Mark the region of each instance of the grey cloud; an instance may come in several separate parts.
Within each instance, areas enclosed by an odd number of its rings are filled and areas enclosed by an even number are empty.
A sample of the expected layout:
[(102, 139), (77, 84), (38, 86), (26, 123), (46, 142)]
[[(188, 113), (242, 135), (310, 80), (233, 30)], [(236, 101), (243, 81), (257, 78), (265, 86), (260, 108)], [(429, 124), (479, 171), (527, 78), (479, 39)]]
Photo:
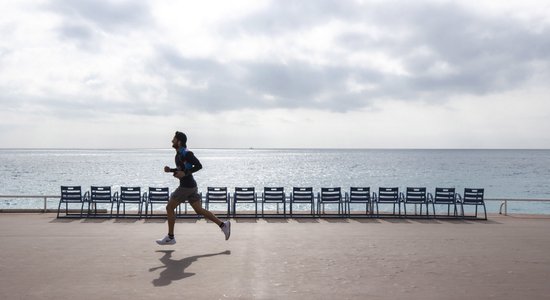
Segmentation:
[(509, 20), (495, 20), (491, 22), (477, 20), (469, 23), (470, 28), (464, 29), (459, 26), (451, 27), (447, 30), (441, 30), (432, 35), (423, 34), (428, 30), (418, 30), (420, 36), (419, 40), (429, 45), (434, 53), (431, 64), (441, 61), (448, 63), (457, 72), (448, 76), (435, 77), (427, 75), (425, 71), (430, 64), (416, 64), (415, 57), (411, 57), (406, 60), (407, 68), (416, 75), (413, 81), (424, 85), (417, 85), (418, 88), (452, 89), (466, 93), (483, 94), (501, 91), (515, 88), (531, 78), (533, 71), (533, 62), (540, 61), (547, 65), (550, 52), (548, 48), (548, 32), (541, 34), (535, 34), (521, 28), (519, 24), (514, 24)]
[(93, 31), (87, 26), (79, 24), (67, 24), (60, 29), (60, 33), (65, 37), (73, 39), (83, 40), (87, 40), (91, 38), (93, 35)]
[(81, 19), (90, 22), (107, 31), (124, 27), (139, 27), (146, 26), (152, 19), (149, 7), (144, 1), (119, 1), (97, 0), (59, 0), (51, 2), (50, 7), (51, 10), (64, 16), (70, 19)]
[(303, 0), (301, 1), (272, 1), (265, 10), (245, 17), (236, 24), (225, 24), (220, 27), (220, 31), (230, 34), (244, 31), (255, 34), (269, 35), (304, 29), (336, 19), (359, 18), (361, 9), (365, 9), (365, 6), (359, 4), (355, 1), (345, 0)]
[[(376, 26), (389, 33), (385, 35), (370, 35), (358, 32), (351, 26), (348, 31), (334, 41), (335, 45), (351, 54), (369, 51), (380, 51), (402, 63), (410, 75), (404, 76), (369, 67), (340, 64), (341, 57), (333, 57), (331, 66), (322, 66), (299, 60), (290, 60), (285, 63), (274, 61), (235, 61), (223, 62), (210, 58), (187, 57), (171, 46), (161, 45), (155, 47), (153, 57), (144, 62), (147, 75), (155, 77), (157, 84), (134, 83), (122, 77), (120, 87), (131, 102), (115, 101), (97, 95), (79, 96), (68, 105), (57, 105), (84, 111), (104, 111), (142, 115), (178, 114), (190, 110), (215, 111), (248, 108), (260, 109), (273, 108), (314, 108), (338, 111), (346, 111), (369, 106), (373, 100), (388, 98), (407, 100), (425, 100), (442, 101), (451, 95), (472, 94), (485, 94), (514, 88), (524, 83), (534, 72), (533, 65), (549, 67), (550, 43), (548, 27), (534, 33), (520, 23), (507, 18), (483, 17), (452, 3), (438, 4), (399, 3), (389, 2), (360, 5), (354, 1), (292, 1), (287, 3), (275, 2), (265, 10), (227, 24), (222, 24), (224, 38), (231, 38), (244, 30), (247, 34), (271, 36), (299, 29), (307, 30), (330, 20), (339, 20), (350, 25)], [(58, 1), (52, 6), (65, 17), (61, 33), (68, 38), (85, 41), (94, 39), (96, 30), (123, 32), (137, 26), (145, 26), (150, 20), (148, 9), (144, 4), (87, 1), (82, 2)], [(371, 88), (353, 92), (348, 90), (347, 83), (350, 79)], [(442, 64), (449, 67), (449, 73), (432, 72)], [(54, 103), (67, 95), (51, 95), (46, 101)]]
[[(381, 73), (373, 79), (384, 93), (376, 95), (370, 92), (368, 96), (400, 97), (410, 99), (427, 98), (444, 99), (446, 95), (467, 94), (485, 94), (514, 88), (529, 80), (534, 71), (533, 64), (542, 64), (549, 67), (550, 49), (550, 30), (547, 26), (539, 33), (529, 30), (526, 25), (505, 16), (499, 17), (482, 16), (452, 2), (440, 3), (396, 2), (370, 3), (360, 4), (354, 1), (304, 1), (294, 2), (290, 5), (275, 1), (265, 10), (246, 17), (237, 27), (227, 24), (225, 31), (229, 34), (246, 32), (253, 35), (271, 35), (311, 28), (335, 19), (349, 24), (383, 29), (388, 34), (373, 36), (355, 31), (351, 26), (348, 32), (337, 38), (335, 44), (344, 48), (352, 54), (367, 51), (382, 51), (403, 64), (411, 76), (401, 76)], [(449, 72), (439, 74), (432, 71), (443, 64), (449, 68)], [(361, 71), (350, 68), (343, 73), (354, 74)], [(280, 78), (274, 78), (273, 84), (289, 76), (283, 73)], [(326, 73), (325, 78), (337, 78), (341, 75)], [(420, 48), (428, 49), (429, 53), (417, 53)], [(305, 89), (305, 96), (311, 96), (309, 89)], [(333, 61), (338, 62), (339, 58), (334, 56)], [(371, 73), (377, 70), (363, 70)]]
[[(313, 107), (332, 110), (346, 110), (365, 105), (365, 101), (361, 99), (364, 95), (347, 93), (345, 83), (351, 76), (370, 80), (377, 76), (361, 70), (355, 74), (344, 68), (315, 66), (301, 61), (290, 62), (286, 64), (270, 62), (230, 62), (224, 63), (211, 59), (186, 57), (170, 46), (158, 46), (155, 52), (156, 56), (147, 63), (146, 72), (155, 76), (164, 88), (162, 104), (158, 109), (158, 114), (176, 114), (181, 111), (198, 110), (217, 112), (226, 110), (248, 108), (260, 109), (271, 108), (308, 108)], [(143, 97), (138, 93), (148, 87), (127, 85), (136, 98)], [(143, 99), (142, 103), (147, 104), (147, 99)], [(181, 78), (185, 79), (186, 83), (181, 83)]]
[(58, 30), (59, 34), (62, 38), (75, 40), (85, 46), (90, 46), (97, 36), (96, 32), (110, 33), (119, 32), (126, 32), (138, 29), (142, 30), (155, 24), (146, 1), (119, 1), (97, 0), (57, 0), (50, 3), (45, 8), (59, 15), (64, 19)]
[[(449, 94), (461, 93), (470, 94), (483, 94), (512, 89), (522, 84), (529, 79), (533, 71), (532, 62), (537, 61), (547, 64), (550, 57), (548, 27), (542, 33), (534, 33), (520, 23), (505, 17), (482, 17), (459, 6), (447, 3), (448, 4), (385, 6), (380, 13), (369, 13), (375, 23), (385, 22), (389, 28), (398, 32), (404, 29), (411, 33), (407, 38), (400, 40), (389, 37), (382, 44), (385, 50), (400, 59), (412, 76), (400, 80), (407, 80), (411, 95), (423, 93), (435, 93), (439, 99), (442, 93)], [(453, 72), (439, 75), (430, 74), (429, 70), (439, 63), (446, 63)], [(431, 53), (427, 55), (410, 54), (421, 47), (427, 48)], [(348, 43), (351, 51), (361, 51), (356, 45)], [(370, 40), (366, 39), (362, 46), (369, 46)], [(344, 37), (343, 41), (351, 41), (352, 37)]]
[[(317, 66), (301, 61), (294, 61), (286, 63), (264, 62), (232, 62), (223, 64), (212, 60), (187, 58), (180, 54), (174, 49), (167, 47), (159, 47), (157, 58), (149, 64), (149, 70), (165, 81), (168, 90), (170, 101), (180, 103), (182, 107), (215, 111), (230, 109), (251, 108), (308, 108), (315, 107), (320, 109), (339, 110), (347, 110), (368, 104), (368, 94), (353, 93), (347, 92), (346, 81), (353, 77), (373, 82), (382, 80), (384, 76), (373, 71), (349, 69), (340, 67), (327, 67)], [(173, 79), (181, 76), (198, 85), (204, 84), (204, 88), (196, 88), (179, 84)]]
[(96, 40), (97, 38), (97, 33), (95, 29), (87, 24), (80, 24), (76, 22), (72, 21), (65, 21), (57, 30), (57, 35), (62, 40), (66, 40), (74, 42), (80, 49), (89, 52), (96, 52), (99, 46)]

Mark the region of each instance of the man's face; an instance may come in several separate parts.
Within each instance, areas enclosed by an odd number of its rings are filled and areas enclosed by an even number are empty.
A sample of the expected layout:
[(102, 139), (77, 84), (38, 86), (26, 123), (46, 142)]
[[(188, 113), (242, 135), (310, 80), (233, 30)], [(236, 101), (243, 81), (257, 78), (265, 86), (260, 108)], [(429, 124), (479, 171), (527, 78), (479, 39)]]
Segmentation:
[(175, 135), (172, 141), (172, 147), (176, 149), (179, 149), (179, 142), (176, 138)]

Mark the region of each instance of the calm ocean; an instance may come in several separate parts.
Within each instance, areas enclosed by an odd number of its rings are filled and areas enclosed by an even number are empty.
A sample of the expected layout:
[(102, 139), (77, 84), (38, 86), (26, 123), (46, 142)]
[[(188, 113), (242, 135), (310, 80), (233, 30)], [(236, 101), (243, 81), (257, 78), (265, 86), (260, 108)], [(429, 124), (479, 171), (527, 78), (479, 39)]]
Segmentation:
[[(486, 188), (486, 198), (550, 198), (550, 150), (379, 150), (277, 149), (192, 149), (203, 164), (203, 169), (194, 175), (201, 191), (205, 190), (207, 186), (227, 186), (231, 190), (237, 186), (254, 186), (259, 192), (265, 186), (283, 186), (289, 192), (293, 186), (313, 186), (316, 190), (322, 187), (342, 187), (345, 192), (351, 186), (370, 186), (373, 191), (382, 186), (396, 186), (402, 189), (408, 186), (426, 186), (432, 193), (435, 187), (455, 187), (460, 192), (465, 187)], [(171, 175), (163, 172), (164, 165), (174, 166), (174, 149), (90, 150), (52, 150), (0, 149), (0, 195), (57, 195), (61, 185), (81, 185), (87, 191), (90, 185), (111, 185), (116, 191), (121, 186), (166, 186), (174, 189), (178, 183)], [(550, 203), (531, 203), (510, 203), (509, 212), (550, 213)], [(42, 208), (42, 201), (8, 199), (0, 199), (0, 208)], [(489, 205), (490, 211), (497, 211), (498, 204), (494, 201)], [(56, 208), (57, 201), (52, 199), (48, 207)]]

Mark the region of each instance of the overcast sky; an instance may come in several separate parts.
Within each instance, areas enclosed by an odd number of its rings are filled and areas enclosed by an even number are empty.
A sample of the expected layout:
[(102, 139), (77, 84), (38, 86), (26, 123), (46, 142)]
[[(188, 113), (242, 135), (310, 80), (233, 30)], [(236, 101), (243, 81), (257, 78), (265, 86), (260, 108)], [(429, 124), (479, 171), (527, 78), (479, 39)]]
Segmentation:
[(521, 0), (429, 1), (345, 1), (341, 0), (263, 1), (158, 1), (61, 0), (57, 1), (0, 1), (0, 147), (168, 148), (175, 129), (187, 132), (190, 148), (216, 147), (385, 148), (550, 148), (550, 2)]

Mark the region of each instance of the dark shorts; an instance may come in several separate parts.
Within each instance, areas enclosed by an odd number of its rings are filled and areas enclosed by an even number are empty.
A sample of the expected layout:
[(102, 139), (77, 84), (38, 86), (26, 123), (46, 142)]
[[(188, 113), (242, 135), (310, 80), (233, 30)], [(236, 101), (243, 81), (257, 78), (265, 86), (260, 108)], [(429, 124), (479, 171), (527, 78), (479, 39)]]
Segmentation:
[(201, 198), (199, 194), (198, 193), (198, 188), (196, 187), (192, 188), (178, 187), (177, 189), (172, 192), (170, 198), (182, 203), (186, 201), (191, 204), (201, 200)]

